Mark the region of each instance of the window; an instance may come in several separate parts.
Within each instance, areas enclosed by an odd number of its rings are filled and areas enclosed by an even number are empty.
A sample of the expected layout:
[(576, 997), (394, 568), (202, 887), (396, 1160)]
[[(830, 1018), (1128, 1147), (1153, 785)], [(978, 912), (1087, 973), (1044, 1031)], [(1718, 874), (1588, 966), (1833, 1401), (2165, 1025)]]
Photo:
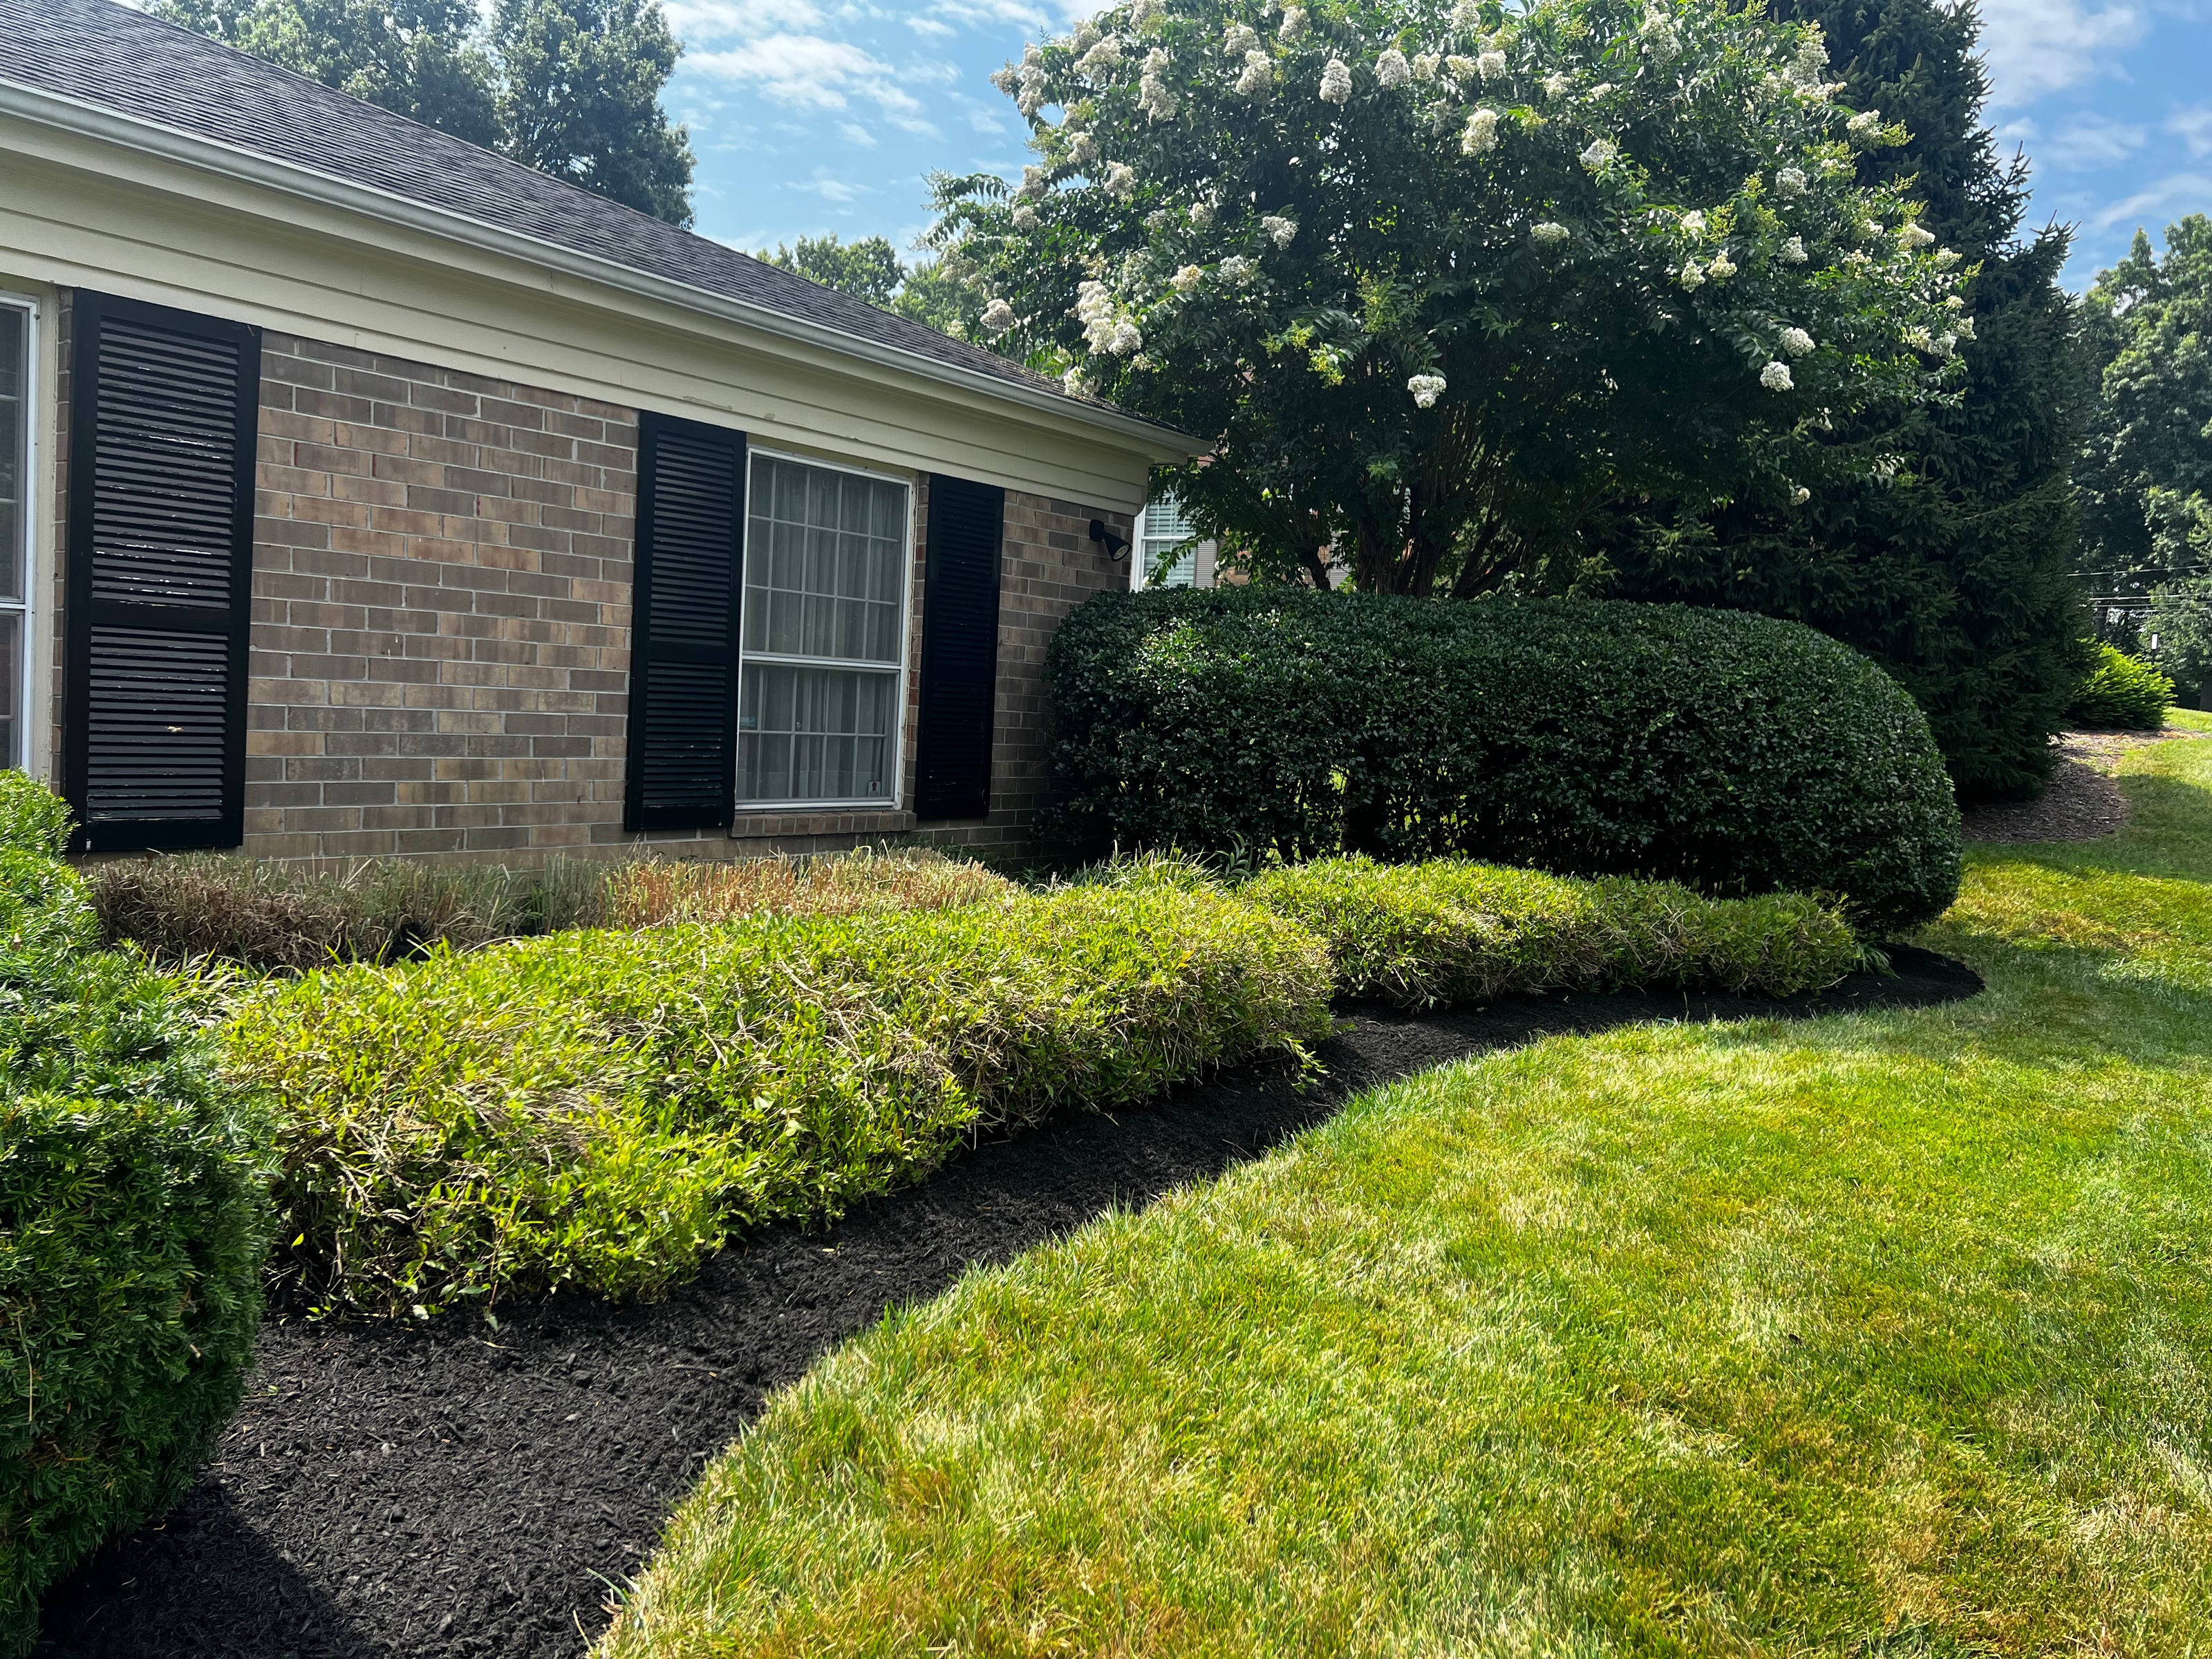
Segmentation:
[(27, 610), (33, 518), (32, 483), (33, 311), (28, 304), (0, 295), (0, 766), (21, 768), (27, 764), (27, 657), (30, 635)]
[[(1141, 586), (1194, 586), (1196, 578), (1197, 538), (1173, 495), (1163, 495), (1150, 501), (1145, 510), (1139, 531), (1139, 557), (1134, 574), (1135, 584)], [(1162, 561), (1173, 554), (1173, 561), (1164, 575), (1154, 576)]]
[(751, 462), (745, 544), (738, 721), (738, 799), (747, 806), (797, 804), (896, 805), (905, 635), (910, 497), (904, 483), (860, 472), (757, 453)]

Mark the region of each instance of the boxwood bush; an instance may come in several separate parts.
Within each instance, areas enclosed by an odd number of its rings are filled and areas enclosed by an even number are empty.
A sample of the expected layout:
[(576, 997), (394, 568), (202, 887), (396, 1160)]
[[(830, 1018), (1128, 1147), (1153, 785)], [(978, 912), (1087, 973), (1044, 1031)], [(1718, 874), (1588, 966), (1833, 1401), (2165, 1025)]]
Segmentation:
[(2090, 728), (2155, 731), (2162, 727), (2175, 693), (2174, 681), (2154, 665), (2103, 642), (2097, 648), (2097, 662), (2075, 690), (2066, 712), (2069, 722)]
[(1238, 890), (1243, 896), (1312, 930), (1327, 940), (1340, 995), (1376, 997), (1414, 1008), (1558, 990), (1691, 989), (1780, 996), (1827, 986), (1861, 964), (1863, 952), (1838, 911), (1808, 896), (1785, 894), (1735, 900), (1709, 898), (1677, 885), (1611, 877), (1589, 881), (1450, 859), (1392, 867), (1355, 854), (1264, 872)]
[(1578, 875), (1643, 875), (1730, 896), (1787, 890), (1838, 896), (1857, 926), (1880, 935), (1933, 918), (1955, 896), (1960, 860), (1957, 806), (1924, 717), (1902, 690), (1865, 658), (1804, 626), (1742, 613), (1619, 603), (1498, 600), (1460, 605), (1265, 586), (1101, 594), (1078, 609), (1053, 639), (1047, 669), (1054, 723), (1055, 828), (1074, 852), (1166, 846), (1210, 853), (1271, 850), (1293, 860), (1350, 850), (1394, 861), (1455, 854)]
[(0, 774), (0, 1653), (28, 1650), (40, 1591), (105, 1539), (164, 1510), (182, 1491), (239, 1401), (258, 1319), (270, 1211), (255, 1147), (264, 1132), (238, 1093), (218, 1080), (197, 1006), (135, 956), (100, 951), (98, 922), (80, 880), (56, 859), (69, 823), (63, 804), (21, 773)]
[(576, 931), (393, 966), (332, 969), (265, 984), (228, 1025), (228, 1063), (276, 1097), (283, 1237), (301, 1238), (289, 1266), (324, 1303), (424, 1310), (512, 1285), (651, 1295), (688, 1272), (733, 1228), (780, 1218), (820, 1218), (929, 1172), (965, 1138), (1073, 1103), (1102, 1109), (1137, 1101), (1209, 1067), (1315, 1041), (1328, 1030), (1329, 969), (1322, 945), (1300, 927), (1215, 892), (1088, 888), (935, 912), (750, 919), (625, 933)]

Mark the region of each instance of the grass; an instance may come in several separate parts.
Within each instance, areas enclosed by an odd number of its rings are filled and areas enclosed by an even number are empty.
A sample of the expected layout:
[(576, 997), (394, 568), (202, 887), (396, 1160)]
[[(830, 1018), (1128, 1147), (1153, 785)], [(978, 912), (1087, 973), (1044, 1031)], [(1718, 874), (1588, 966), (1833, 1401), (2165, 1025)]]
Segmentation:
[(1654, 1026), (1534, 1044), (1371, 1091), (1280, 1152), (960, 1284), (830, 1356), (709, 1468), (604, 1643), (606, 1659), (683, 1655), (2201, 1654), (2212, 1645), (2212, 742), (2159, 744), (2124, 763), (2136, 823), (2083, 848), (1976, 848), (1958, 906), (1925, 937), (1985, 974), (1988, 994), (1952, 1007), (1801, 1023)]

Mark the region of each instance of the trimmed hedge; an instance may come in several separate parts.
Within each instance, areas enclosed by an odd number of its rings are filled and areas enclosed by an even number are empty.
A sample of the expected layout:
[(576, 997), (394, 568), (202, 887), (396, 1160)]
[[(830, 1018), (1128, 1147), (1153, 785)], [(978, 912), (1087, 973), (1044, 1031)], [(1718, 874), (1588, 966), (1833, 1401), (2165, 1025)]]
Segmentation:
[(1717, 901), (1676, 885), (1613, 878), (1586, 881), (1450, 859), (1392, 867), (1355, 854), (1267, 872), (1239, 889), (1240, 896), (1319, 933), (1328, 943), (1338, 992), (1418, 1007), (1557, 990), (1697, 989), (1781, 997), (1830, 985), (1861, 964), (1864, 954), (1839, 913), (1798, 894)]
[(35, 1633), (39, 1593), (106, 1539), (166, 1510), (187, 1484), (239, 1401), (258, 1321), (270, 1212), (255, 1148), (268, 1131), (237, 1092), (218, 1081), (196, 1007), (134, 956), (100, 951), (98, 922), (80, 880), (56, 859), (69, 823), (65, 807), (29, 778), (0, 773), (0, 1654), (27, 1651)]
[(1328, 964), (1321, 944), (1299, 927), (1216, 893), (1087, 888), (961, 909), (836, 919), (764, 919), (630, 933), (573, 932), (394, 967), (326, 969), (262, 987), (228, 1025), (229, 1063), (280, 1101), (278, 1196), (296, 1272), (328, 1304), (422, 1310), (512, 1287), (577, 1286), (614, 1295), (659, 1293), (738, 1228), (778, 1218), (821, 1218), (928, 1173), (964, 1139), (1074, 1103), (1102, 1109), (1136, 1102), (1208, 1067), (1316, 1041), (1328, 1030)]
[(2152, 665), (2123, 652), (2107, 642), (2098, 645), (2096, 665), (2076, 689), (2066, 711), (2069, 721), (2085, 727), (2155, 731), (2162, 727), (2175, 695), (2175, 681)]
[(1272, 587), (1100, 594), (1079, 607), (1054, 637), (1046, 669), (1054, 711), (1057, 831), (1076, 853), (1170, 846), (1209, 854), (1272, 850), (1291, 860), (1352, 850), (1395, 861), (1456, 854), (1579, 875), (1644, 875), (1731, 896), (1790, 890), (1840, 896), (1856, 925), (1881, 934), (1934, 918), (1956, 896), (1960, 858), (1957, 806), (1923, 715), (1869, 659), (1806, 627), (1744, 613), (1619, 603), (1503, 600), (1453, 604)]

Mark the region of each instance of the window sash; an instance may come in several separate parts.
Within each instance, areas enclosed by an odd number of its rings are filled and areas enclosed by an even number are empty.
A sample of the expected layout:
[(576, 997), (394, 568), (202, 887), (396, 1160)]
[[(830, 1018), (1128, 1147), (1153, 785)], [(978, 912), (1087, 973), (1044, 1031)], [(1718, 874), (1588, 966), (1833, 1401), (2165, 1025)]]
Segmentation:
[(738, 799), (740, 810), (811, 806), (896, 806), (900, 793), (911, 579), (911, 490), (907, 483), (866, 471), (756, 449), (750, 456), (739, 680)]
[(0, 293), (0, 767), (27, 768), (29, 735), (32, 550), (37, 510), (34, 450), (36, 380), (34, 307), (30, 301)]

